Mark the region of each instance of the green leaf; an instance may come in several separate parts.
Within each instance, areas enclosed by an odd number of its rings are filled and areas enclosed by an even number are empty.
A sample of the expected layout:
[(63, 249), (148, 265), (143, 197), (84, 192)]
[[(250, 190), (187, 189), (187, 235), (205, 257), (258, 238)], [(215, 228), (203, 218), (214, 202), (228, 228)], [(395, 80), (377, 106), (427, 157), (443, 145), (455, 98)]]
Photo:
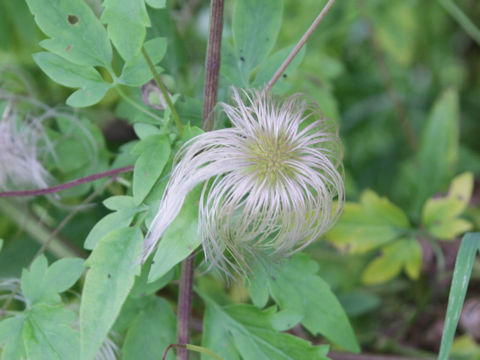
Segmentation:
[(107, 37), (107, 33), (102, 25), (84, 0), (26, 0), (27, 3), (32, 13), (39, 28), (51, 38), (41, 42), (41, 45), (46, 49), (77, 65), (90, 66), (102, 66), (109, 67), (112, 59), (112, 49)]
[(55, 262), (49, 267), (45, 256), (41, 254), (33, 263), (30, 270), (24, 269), (22, 273), (21, 284), (22, 292), (30, 306), (43, 301), (57, 303), (61, 301), (58, 295), (72, 287), (82, 274), (84, 269), (84, 263), (83, 259), (77, 258), (67, 258), (61, 259)]
[[(309, 342), (289, 334), (278, 332), (272, 327), (272, 320), (276, 310), (272, 308), (262, 311), (251, 305), (236, 305), (225, 307), (221, 307), (206, 296), (202, 295), (207, 306), (204, 318), (204, 328), (202, 346), (212, 351), (224, 359), (234, 360), (241, 359), (248, 360), (267, 359), (271, 360), (282, 359), (327, 359), (328, 346), (322, 345), (314, 346)], [(202, 355), (202, 360), (208, 360), (207, 355)]]
[(149, 282), (154, 281), (163, 276), (177, 264), (183, 260), (193, 252), (201, 243), (201, 239), (198, 230), (198, 203), (200, 196), (201, 188), (197, 187), (187, 197), (180, 212), (172, 223), (165, 232), (158, 245), (153, 260), (152, 266), (149, 275)]
[(422, 249), (418, 242), (415, 238), (407, 238), (405, 239), (401, 239), (383, 247), (381, 255), (370, 263), (362, 275), (362, 280), (367, 284), (377, 284), (385, 282), (397, 276), (402, 270), (404, 268), (408, 276), (413, 279), (417, 279), (420, 273), (422, 262)]
[(25, 319), (25, 315), (23, 314), (14, 317), (5, 319), (0, 322), (0, 338), (1, 358), (3, 360), (19, 360), (25, 358), (25, 350), (23, 345), (22, 336), (22, 332)]
[(41, 285), (45, 276), (48, 267), (48, 263), (46, 257), (42, 254), (33, 262), (29, 270), (23, 269), (21, 277), (21, 287), (22, 293), (29, 303), (32, 304), (38, 299), (42, 296), (43, 290)]
[(266, 270), (262, 265), (257, 266), (250, 281), (256, 291), (255, 304), (265, 305), (265, 296), (262, 290), (259, 294), (258, 289), (262, 287), (268, 290), (279, 307), (281, 312), (276, 315), (275, 321), (279, 321), (279, 314), (287, 320), (292, 319), (297, 322), (287, 322), (285, 330), (294, 327), (299, 321), (314, 335), (321, 334), (336, 344), (348, 350), (358, 352), (359, 348), (353, 330), (343, 309), (330, 287), (322, 278), (317, 275), (318, 265), (305, 254), (297, 254), (279, 264), (270, 264)]
[(473, 173), (465, 173), (454, 178), (450, 186), (449, 192), (446, 197), (434, 198), (430, 198), (424, 205), (422, 213), (422, 222), (430, 233), (440, 239), (451, 240), (472, 228), (472, 224), (468, 221), (457, 218), (467, 207), (470, 201), (473, 189)]
[(22, 331), (24, 345), (26, 350), (27, 358), (38, 360), (79, 360), (79, 339), (78, 332), (71, 328), (70, 324), (75, 321), (76, 315), (71, 311), (64, 308), (63, 305), (59, 306), (51, 306), (40, 304), (28, 311), (25, 320)]
[(112, 196), (103, 201), (103, 205), (107, 208), (113, 211), (119, 211), (121, 210), (135, 208), (135, 205), (132, 196), (120, 195), (115, 195), (117, 196)]
[[(294, 46), (289, 46), (275, 53), (264, 62), (260, 67), (255, 78), (253, 85), (255, 87), (262, 87), (268, 83), (292, 50), (293, 50)], [(286, 81), (289, 75), (296, 70), (296, 69), (302, 62), (306, 52), (306, 46), (304, 46), (289, 65), (273, 87), (273, 91), (278, 94), (283, 93), (290, 89), (291, 85)]]
[(46, 291), (51, 292), (61, 293), (72, 287), (80, 277), (84, 270), (84, 260), (80, 258), (63, 258), (53, 263), (48, 269), (44, 280), (44, 284)]
[(0, 252), (2, 250), (4, 242), (4, 240), (0, 238)]
[(43, 71), (52, 79), (62, 85), (80, 89), (73, 93), (67, 100), (67, 104), (74, 107), (84, 107), (92, 105), (99, 102), (104, 96), (107, 91), (111, 88), (111, 84), (105, 82), (97, 71), (91, 66), (83, 66), (77, 65), (57, 55), (45, 52), (41, 52), (33, 55), (34, 60)]
[(159, 178), (170, 156), (170, 144), (167, 135), (153, 135), (141, 141), (135, 146), (144, 149), (135, 163), (133, 178), (133, 196), (135, 204), (139, 205), (143, 201)]
[[(142, 354), (142, 360), (157, 360), (161, 358), (166, 348), (171, 344), (176, 342), (176, 318), (169, 304), (164, 300), (157, 297), (153, 297), (151, 302), (142, 308), (142, 309), (135, 319), (130, 325), (126, 334), (122, 352), (124, 360), (137, 360), (140, 354)], [(174, 353), (170, 352), (167, 358), (171, 360), (175, 359)]]
[(86, 239), (84, 244), (84, 248), (90, 250), (94, 249), (98, 242), (104, 237), (111, 232), (119, 228), (128, 227), (132, 221), (135, 215), (139, 211), (135, 208), (129, 208), (117, 211), (113, 213), (107, 215), (95, 224), (93, 228), (90, 231)]
[(158, 9), (164, 8), (166, 5), (166, 0), (145, 0), (147, 4), (153, 8)]
[(233, 15), (233, 35), (238, 67), (248, 85), (251, 72), (256, 67), (261, 64), (273, 48), (281, 25), (282, 19), (283, 1), (277, 0), (265, 0), (261, 1), (253, 0), (236, 0)]
[(239, 69), (240, 60), (237, 55), (231, 44), (225, 41), (222, 42), (221, 57), (220, 76), (220, 80), (221, 88), (229, 88), (230, 86), (234, 86), (238, 88), (248, 87), (249, 83), (249, 79), (244, 77)]
[[(121, 75), (117, 82), (130, 86), (142, 86), (154, 77), (142, 53), (139, 53), (124, 64)], [(167, 38), (156, 38), (145, 42), (144, 47), (152, 62), (156, 64), (162, 60), (166, 53), (167, 47)], [(162, 68), (156, 67), (158, 73), (162, 72)]]
[(90, 268), (87, 274), (81, 300), (80, 315), (81, 349), (81, 360), (93, 359), (114, 322), (134, 282), (135, 275), (140, 274), (140, 257), (142, 249), (143, 239), (141, 232), (138, 228), (120, 228), (101, 239), (86, 262)]
[(159, 290), (166, 286), (174, 277), (175, 273), (174, 269), (173, 269), (155, 281), (151, 282), (148, 282), (148, 276), (151, 268), (152, 258), (148, 258), (142, 266), (141, 270), (141, 274), (135, 278), (135, 282), (129, 294), (129, 298), (139, 298), (144, 297), (148, 295), (155, 294)]
[(414, 208), (418, 213), (426, 199), (440, 190), (447, 185), (453, 175), (457, 161), (458, 154), (459, 124), (458, 93), (453, 90), (446, 90), (438, 99), (435, 103), (425, 126), (422, 138), (415, 169), (416, 177), (416, 192), (409, 195), (416, 200)]
[(90, 160), (88, 156), (84, 156), (89, 152), (88, 146), (91, 144), (80, 141), (78, 138), (73, 138), (69, 136), (65, 136), (56, 141), (55, 146), (55, 152), (57, 160), (56, 163), (60, 171), (65, 173), (77, 170), (87, 165)]
[(397, 238), (409, 231), (409, 222), (407, 217), (401, 209), (393, 204), (386, 198), (381, 198), (372, 191), (368, 190), (362, 193), (360, 203), (346, 203), (341, 218), (334, 228), (325, 236), (336, 245), (340, 247), (346, 248), (353, 253), (364, 253), (376, 248)]
[(477, 251), (480, 247), (480, 233), (469, 233), (464, 236), (458, 253), (451, 285), (448, 303), (439, 356), (439, 360), (448, 360), (450, 351), (462, 309), (470, 278)]
[(144, 1), (140, 0), (105, 0), (103, 3), (104, 10), (101, 17), (102, 22), (107, 24), (108, 35), (114, 45), (124, 60), (129, 61), (140, 53), (146, 33), (146, 26), (150, 26), (150, 22)]

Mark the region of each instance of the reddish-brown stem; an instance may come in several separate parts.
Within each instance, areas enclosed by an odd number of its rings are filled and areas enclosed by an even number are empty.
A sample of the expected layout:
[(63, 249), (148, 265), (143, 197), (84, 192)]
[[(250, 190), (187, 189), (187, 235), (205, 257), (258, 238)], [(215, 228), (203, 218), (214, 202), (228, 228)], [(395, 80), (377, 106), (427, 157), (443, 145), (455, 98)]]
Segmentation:
[(79, 185), (97, 180), (102, 178), (114, 176), (123, 173), (128, 172), (133, 170), (134, 166), (128, 166), (119, 168), (106, 171), (94, 174), (84, 177), (68, 182), (64, 183), (51, 187), (43, 189), (34, 190), (14, 191), (0, 192), (0, 198), (5, 197), (15, 197), (34, 196), (45, 195), (62, 191)]
[[(193, 253), (183, 261), (182, 266), (181, 274), (177, 316), (178, 316), (177, 323), (177, 341), (181, 344), (185, 344), (189, 342), (189, 333), (190, 315), (192, 303), (193, 289), (194, 263), (195, 255)], [(179, 347), (177, 350), (177, 358), (181, 360), (188, 360), (188, 349)]]
[[(214, 127), (212, 112), (217, 101), (218, 83), (220, 67), (221, 43), (223, 23), (223, 18), (224, 0), (212, 0), (211, 5), (209, 39), (206, 60), (206, 71), (204, 95), (202, 126), (205, 131), (210, 131)], [(192, 254), (185, 259), (182, 265), (182, 272), (180, 284), (179, 293), (177, 317), (177, 340), (179, 344), (187, 344), (189, 340), (190, 315), (193, 293), (194, 263), (195, 256)], [(187, 348), (178, 348), (177, 359), (182, 360), (188, 360), (189, 355)]]
[(220, 55), (221, 51), (221, 46), (223, 22), (224, 2), (223, 0), (212, 0), (211, 5), (210, 28), (207, 54), (205, 63), (206, 69), (206, 73), (204, 93), (204, 98), (202, 122), (202, 126), (203, 130), (208, 131), (212, 130), (214, 125), (214, 117), (211, 115), (217, 101), (218, 86), (218, 82), (221, 59)]
[(265, 91), (271, 90), (274, 85), (286, 69), (291, 62), (295, 57), (320, 23), (333, 5), (336, 0), (329, 0), (317, 17), (302, 37), (274, 75), (266, 87)]

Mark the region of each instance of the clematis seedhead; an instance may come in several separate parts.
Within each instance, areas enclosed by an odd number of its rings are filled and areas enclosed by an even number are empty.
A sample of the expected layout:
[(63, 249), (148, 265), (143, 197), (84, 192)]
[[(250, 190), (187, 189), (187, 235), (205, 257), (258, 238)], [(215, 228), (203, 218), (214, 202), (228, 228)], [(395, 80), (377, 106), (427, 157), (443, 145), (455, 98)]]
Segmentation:
[(50, 176), (38, 159), (37, 155), (39, 139), (45, 139), (44, 130), (40, 123), (33, 120), (29, 122), (21, 120), (16, 111), (15, 107), (9, 102), (1, 115), (0, 124), (0, 190), (24, 189), (25, 187), (40, 188), (47, 187)]
[(246, 273), (251, 259), (273, 256), (287, 256), (303, 248), (326, 232), (340, 215), (344, 200), (344, 188), (342, 158), (342, 148), (336, 123), (323, 117), (317, 105), (305, 96), (296, 95), (285, 98), (276, 98), (272, 94), (255, 90), (248, 91), (233, 89), (231, 104), (220, 104), (233, 127), (204, 133), (190, 140), (180, 149), (158, 211), (147, 234), (145, 245), (145, 259), (150, 254), (165, 231), (178, 214), (188, 193), (199, 184), (204, 184), (199, 203), (199, 230), (207, 263), (229, 274), (233, 272)]

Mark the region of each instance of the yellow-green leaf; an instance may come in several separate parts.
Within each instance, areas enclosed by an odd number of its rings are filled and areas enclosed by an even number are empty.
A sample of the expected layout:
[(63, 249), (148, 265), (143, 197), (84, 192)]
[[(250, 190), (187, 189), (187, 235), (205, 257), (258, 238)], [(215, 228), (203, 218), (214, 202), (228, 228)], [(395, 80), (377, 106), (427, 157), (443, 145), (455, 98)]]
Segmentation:
[(453, 179), (447, 196), (440, 198), (432, 198), (427, 201), (423, 209), (422, 220), (424, 224), (428, 226), (436, 222), (456, 217), (462, 213), (467, 207), (471, 197), (473, 188), (473, 173), (464, 173)]
[(442, 239), (452, 239), (464, 232), (470, 230), (472, 226), (468, 221), (457, 218), (467, 207), (471, 197), (473, 188), (473, 175), (470, 173), (465, 173), (456, 177), (452, 182), (448, 193), (446, 197), (436, 198), (431, 198), (425, 203), (422, 214), (422, 221), (432, 235)]
[(378, 284), (383, 283), (395, 277), (404, 269), (409, 277), (413, 279), (418, 278), (420, 272), (422, 256), (422, 251), (418, 241), (414, 238), (404, 238), (382, 248), (382, 254), (368, 265), (362, 276), (362, 280), (367, 284)]
[(360, 203), (346, 203), (342, 217), (337, 225), (327, 234), (327, 238), (336, 245), (343, 248), (347, 248), (354, 253), (364, 253), (393, 240), (405, 234), (409, 227), (409, 222), (407, 217), (402, 210), (387, 199), (379, 196), (372, 191), (368, 190), (361, 195)]

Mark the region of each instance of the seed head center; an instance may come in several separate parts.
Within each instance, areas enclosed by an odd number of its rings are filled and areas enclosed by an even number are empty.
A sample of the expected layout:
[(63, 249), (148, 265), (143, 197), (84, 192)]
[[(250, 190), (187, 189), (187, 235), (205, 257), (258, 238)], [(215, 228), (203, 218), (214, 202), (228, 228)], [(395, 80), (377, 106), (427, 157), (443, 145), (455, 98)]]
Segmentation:
[(286, 141), (280, 137), (263, 137), (254, 142), (251, 143), (250, 147), (254, 173), (258, 178), (259, 182), (267, 179), (272, 185), (291, 172), (287, 162), (292, 156), (292, 152), (290, 151), (290, 147)]

